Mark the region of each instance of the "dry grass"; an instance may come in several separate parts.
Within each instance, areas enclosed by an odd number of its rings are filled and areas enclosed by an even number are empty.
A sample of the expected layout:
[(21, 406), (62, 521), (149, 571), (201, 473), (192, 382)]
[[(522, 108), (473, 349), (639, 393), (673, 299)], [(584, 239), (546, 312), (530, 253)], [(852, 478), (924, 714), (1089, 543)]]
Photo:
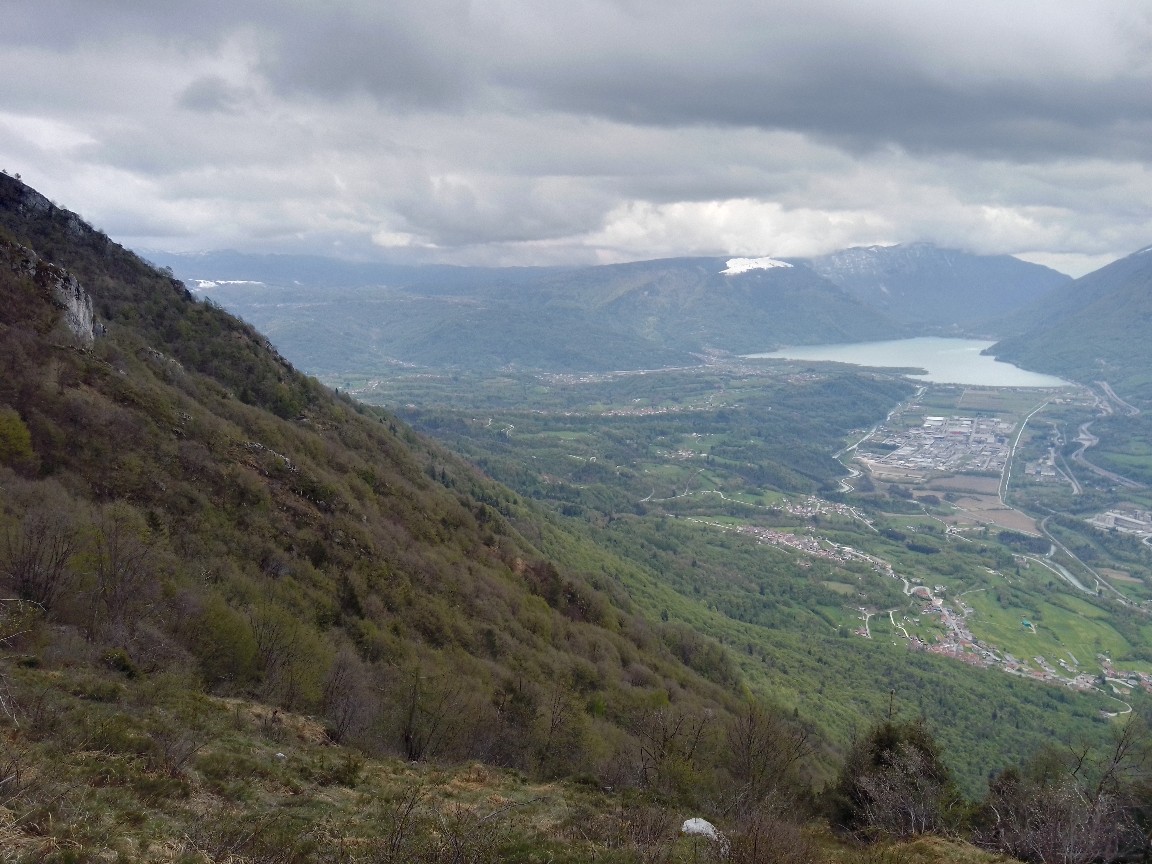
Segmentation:
[(1033, 535), (1041, 534), (1036, 521), (1022, 512), (1005, 506), (995, 496), (964, 496), (953, 502), (960, 510), (950, 518), (957, 524), (968, 524), (989, 525)]
[(898, 843), (852, 844), (826, 835), (820, 844), (821, 860), (833, 864), (1019, 864), (1015, 860), (1006, 856), (986, 851), (963, 841), (932, 836), (924, 836), (911, 841)]
[(951, 491), (977, 493), (988, 495), (998, 495), (1000, 483), (999, 478), (971, 475), (954, 475), (950, 476), (935, 478), (928, 484), (928, 488), (941, 491)]
[(1133, 576), (1129, 572), (1110, 568), (1096, 568), (1099, 573), (1105, 577), (1111, 580), (1134, 584), (1143, 584), (1143, 580)]

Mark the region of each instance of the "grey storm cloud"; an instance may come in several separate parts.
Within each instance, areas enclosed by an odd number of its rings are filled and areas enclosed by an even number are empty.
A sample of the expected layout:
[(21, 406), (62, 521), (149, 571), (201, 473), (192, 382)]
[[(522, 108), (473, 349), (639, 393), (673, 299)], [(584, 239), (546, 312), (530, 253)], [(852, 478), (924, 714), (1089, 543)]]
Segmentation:
[(332, 96), (361, 91), (381, 99), (416, 106), (457, 106), (465, 103), (479, 83), (468, 18), (468, 3), (457, 0), (426, 0), (420, 4), (390, 3), (367, 4), (363, 7), (332, 8), (325, 3), (289, 11), (290, 26), (281, 27), (260, 68), (278, 88)]
[(212, 42), (237, 29), (258, 32), (256, 67), (276, 90), (335, 98), (358, 94), (414, 106), (458, 108), (503, 97), (531, 106), (634, 123), (670, 126), (709, 124), (799, 130), (860, 147), (891, 143), (908, 148), (1026, 156), (1125, 150), (1144, 155), (1152, 111), (1152, 10), (1140, 3), (1031, 2), (958, 4), (885, 0), (864, 4), (822, 1), (789, 4), (662, 2), (510, 3), (457, 0), (310, 2), (287, 0), (181, 3), (164, 0), (39, 0), (17, 15), (4, 40), (66, 46), (116, 33), (146, 33), (157, 39)]
[(194, 111), (234, 113), (239, 110), (243, 96), (241, 92), (220, 76), (210, 75), (195, 80), (184, 89), (177, 101), (178, 106)]
[(759, 3), (748, 0), (588, 0), (582, 3), (512, 0), (16, 0), (0, 33), (0, 73), (8, 85), (0, 103), (0, 156), (10, 166), (78, 190), (80, 207), (111, 187), (138, 238), (186, 236), (185, 243), (242, 245), (245, 236), (283, 245), (346, 242), (462, 260), (579, 256), (635, 257), (673, 252), (815, 252), (833, 243), (939, 239), (999, 251), (1105, 256), (1146, 244), (1152, 221), (1152, 46), (1152, 9), (1146, 2), (878, 0)]

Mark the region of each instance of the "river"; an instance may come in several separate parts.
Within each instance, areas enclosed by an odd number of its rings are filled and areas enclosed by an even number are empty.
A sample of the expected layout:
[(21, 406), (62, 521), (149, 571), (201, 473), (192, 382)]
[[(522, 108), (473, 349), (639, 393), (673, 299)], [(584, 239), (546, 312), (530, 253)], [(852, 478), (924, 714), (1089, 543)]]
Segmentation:
[(980, 353), (995, 343), (989, 341), (935, 337), (919, 337), (889, 341), (792, 347), (773, 352), (745, 355), (751, 359), (781, 359), (811, 361), (829, 361), (871, 367), (924, 369), (926, 374), (909, 374), (909, 378), (925, 382), (997, 387), (1055, 388), (1068, 386), (1069, 382), (1054, 376), (1028, 371)]

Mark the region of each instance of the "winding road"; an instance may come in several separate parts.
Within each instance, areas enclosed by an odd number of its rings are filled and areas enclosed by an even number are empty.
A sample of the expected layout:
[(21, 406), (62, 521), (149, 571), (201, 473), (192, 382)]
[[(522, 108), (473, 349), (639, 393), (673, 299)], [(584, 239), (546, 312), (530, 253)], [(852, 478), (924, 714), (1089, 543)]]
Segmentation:
[(1083, 454), (1089, 448), (1097, 445), (1100, 439), (1089, 431), (1093, 421), (1089, 421), (1080, 425), (1076, 440), (1079, 445), (1078, 449), (1071, 456), (1073, 461), (1100, 476), (1122, 486), (1135, 489), (1146, 488), (1144, 484), (1102, 468), (1087, 460)]

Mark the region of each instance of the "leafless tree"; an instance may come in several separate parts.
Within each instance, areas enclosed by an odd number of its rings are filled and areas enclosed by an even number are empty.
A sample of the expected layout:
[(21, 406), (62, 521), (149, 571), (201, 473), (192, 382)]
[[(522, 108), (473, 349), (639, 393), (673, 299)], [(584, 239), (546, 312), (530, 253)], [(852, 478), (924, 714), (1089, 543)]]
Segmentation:
[(328, 662), (315, 634), (309, 631), (306, 625), (285, 609), (272, 603), (261, 603), (247, 610), (246, 616), (252, 631), (263, 672), (263, 687), (265, 698), (285, 706), (301, 704), (321, 696), (320, 688)]
[(946, 805), (949, 789), (946, 780), (933, 770), (929, 757), (920, 749), (904, 741), (890, 754), (883, 769), (865, 773), (859, 780), (864, 820), (872, 832), (895, 838), (907, 838), (921, 834), (939, 831), (943, 826), (942, 815)]
[(88, 633), (90, 639), (109, 634), (121, 635), (134, 629), (134, 611), (146, 602), (154, 585), (153, 559), (155, 543), (150, 531), (139, 512), (123, 502), (115, 502), (103, 508), (95, 525), (92, 542), (92, 568), (94, 601), (91, 605)]
[(537, 752), (537, 769), (546, 773), (561, 771), (570, 764), (580, 749), (583, 716), (571, 693), (560, 686), (555, 686), (540, 706), (540, 741)]
[(476, 712), (476, 706), (463, 680), (454, 673), (436, 668), (431, 664), (416, 664), (402, 671), (387, 689), (398, 697), (393, 704), (396, 710), (394, 727), (403, 753), (409, 761), (421, 761), (443, 755), (456, 749)]
[(648, 712), (634, 729), (640, 742), (639, 761), (639, 771), (643, 786), (666, 787), (677, 784), (679, 778), (694, 770), (694, 761), (708, 723), (711, 718), (710, 712), (696, 714), (674, 708), (664, 708)]
[(1085, 864), (1096, 861), (1109, 861), (1144, 845), (1128, 806), (1131, 784), (1144, 762), (1146, 744), (1143, 724), (1133, 719), (1119, 730), (1108, 749), (1086, 745), (1040, 754), (1021, 770), (1009, 769), (993, 780), (985, 804), (985, 822), (976, 832), (977, 843), (1037, 864)]
[(950, 824), (950, 817), (958, 798), (947, 766), (943, 763), (939, 748), (929, 730), (921, 723), (887, 721), (877, 725), (866, 735), (854, 742), (847, 756), (832, 798), (834, 825), (867, 838), (888, 837), (908, 837), (919, 833), (948, 831)]
[(339, 743), (362, 732), (370, 720), (371, 687), (369, 677), (363, 663), (352, 647), (346, 645), (338, 652), (325, 681), (323, 696), (323, 705), (330, 735)]
[(809, 730), (789, 720), (779, 712), (756, 702), (748, 702), (740, 713), (727, 724), (725, 731), (725, 754), (728, 769), (736, 782), (731, 790), (731, 810), (739, 814), (754, 809), (791, 808), (802, 786), (799, 771), (802, 764), (814, 751), (814, 741)]
[(4, 534), (2, 571), (6, 582), (20, 599), (38, 604), (46, 611), (50, 611), (73, 579), (72, 563), (79, 546), (79, 534), (75, 522), (67, 512), (55, 509), (39, 509), (29, 512), (18, 527), (11, 528)]

